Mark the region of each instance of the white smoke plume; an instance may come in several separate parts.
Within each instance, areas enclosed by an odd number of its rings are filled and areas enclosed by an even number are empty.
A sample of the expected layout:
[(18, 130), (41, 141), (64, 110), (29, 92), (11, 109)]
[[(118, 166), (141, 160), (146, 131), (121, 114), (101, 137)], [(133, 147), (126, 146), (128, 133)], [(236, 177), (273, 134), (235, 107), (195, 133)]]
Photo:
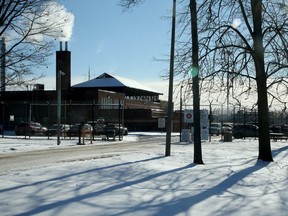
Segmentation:
[(41, 18), (45, 23), (46, 26), (51, 26), (51, 30), (52, 30), (49, 36), (62, 41), (68, 41), (71, 39), (73, 31), (74, 21), (74, 15), (66, 9), (64, 5), (59, 4), (58, 2), (52, 1), (48, 1), (46, 4), (45, 2), (42, 8), (44, 10), (41, 12), (42, 16)]
[(21, 31), (15, 31), (14, 28), (10, 28), (2, 35), (8, 39), (7, 42), (12, 45), (20, 41), (25, 37), (25, 41), (32, 42), (39, 42), (44, 41), (51, 40), (69, 41), (72, 37), (74, 22), (74, 15), (65, 8), (65, 6), (53, 0), (48, 0), (50, 1), (40, 2), (40, 4), (35, 3), (34, 7), (31, 9), (29, 8), (21, 14), (21, 18), (13, 20), (13, 26), (21, 26)]

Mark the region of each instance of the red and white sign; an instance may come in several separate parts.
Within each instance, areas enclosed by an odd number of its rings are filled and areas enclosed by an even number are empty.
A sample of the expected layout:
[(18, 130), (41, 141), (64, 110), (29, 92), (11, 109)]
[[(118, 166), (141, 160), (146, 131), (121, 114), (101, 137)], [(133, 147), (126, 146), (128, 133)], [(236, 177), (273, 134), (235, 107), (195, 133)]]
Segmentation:
[[(201, 126), (204, 127), (208, 127), (208, 110), (200, 110), (200, 116)], [(194, 121), (193, 114), (193, 110), (184, 110), (184, 123), (193, 123)]]
[(193, 123), (193, 110), (185, 110), (184, 113), (184, 123)]

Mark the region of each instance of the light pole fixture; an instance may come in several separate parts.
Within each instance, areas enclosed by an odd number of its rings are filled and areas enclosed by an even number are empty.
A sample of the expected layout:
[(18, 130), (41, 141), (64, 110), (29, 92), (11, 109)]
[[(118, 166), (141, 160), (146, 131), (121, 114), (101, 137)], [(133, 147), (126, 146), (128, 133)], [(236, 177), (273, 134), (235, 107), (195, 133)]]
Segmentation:
[(56, 92), (57, 90), (57, 145), (60, 145), (61, 141), (60, 140), (61, 130), (60, 126), (61, 122), (61, 76), (65, 75), (65, 73), (60, 70), (58, 70), (57, 73)]
[(5, 117), (5, 102), (3, 101), (1, 101), (2, 107), (2, 120), (3, 124), (2, 122), (2, 128), (1, 132), (2, 134), (2, 138), (4, 138), (4, 131)]
[(173, 87), (174, 67), (174, 62), (175, 42), (175, 36), (176, 16), (176, 0), (173, 0), (172, 20), (172, 24), (171, 41), (170, 60), (170, 64), (169, 81), (168, 103), (167, 122), (166, 142), (165, 155), (166, 156), (170, 156), (171, 152), (171, 128), (172, 124), (173, 106)]
[(232, 53), (231, 51), (227, 50), (228, 51), (224, 51), (225, 58), (225, 60), (227, 56), (227, 94), (226, 98), (227, 102), (227, 118), (226, 118), (228, 122), (229, 111), (229, 107), (230, 91), (230, 61), (229, 63), (230, 56)]
[(180, 143), (182, 140), (181, 141), (182, 136), (181, 138), (182, 128), (182, 91), (183, 87), (181, 84), (180, 91), (180, 128), (179, 126), (180, 130), (179, 128), (180, 132)]

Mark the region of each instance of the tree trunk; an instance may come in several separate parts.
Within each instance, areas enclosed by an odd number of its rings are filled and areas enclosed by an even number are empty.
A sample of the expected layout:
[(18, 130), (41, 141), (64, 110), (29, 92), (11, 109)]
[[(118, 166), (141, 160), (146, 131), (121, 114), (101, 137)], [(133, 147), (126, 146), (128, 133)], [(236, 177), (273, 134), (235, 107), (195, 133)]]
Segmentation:
[(259, 133), (259, 154), (258, 159), (265, 161), (273, 161), (271, 150), (269, 128), (269, 112), (268, 108), (267, 87), (267, 80), (265, 72), (264, 55), (263, 41), (262, 24), (262, 0), (251, 0), (251, 5), (253, 17), (254, 32), (253, 36), (254, 46), (254, 58), (256, 73), (256, 78), (258, 98), (258, 111)]
[(199, 58), (198, 54), (199, 50), (198, 43), (198, 38), (197, 15), (197, 11), (196, 0), (190, 0), (191, 25), (192, 45), (192, 70), (196, 70), (197, 72), (195, 76), (193, 78), (193, 104), (194, 126), (194, 163), (199, 164), (204, 164), (202, 159), (201, 138), (200, 116), (200, 110), (199, 77)]

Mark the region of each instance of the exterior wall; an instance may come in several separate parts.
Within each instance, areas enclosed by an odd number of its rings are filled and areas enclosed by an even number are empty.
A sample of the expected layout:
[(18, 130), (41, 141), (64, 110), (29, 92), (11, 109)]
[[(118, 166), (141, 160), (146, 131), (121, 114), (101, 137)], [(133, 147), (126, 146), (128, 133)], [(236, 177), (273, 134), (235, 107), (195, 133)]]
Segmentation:
[(125, 109), (125, 115), (124, 113), (125, 119), (125, 126), (127, 127), (129, 131), (158, 131), (158, 118), (152, 118), (152, 110), (146, 109)]
[(125, 105), (124, 115), (125, 117), (125, 125), (129, 130), (130, 131), (159, 131), (158, 124), (158, 118), (166, 118), (167, 116), (166, 108), (167, 103), (163, 103), (137, 100), (127, 99), (126, 98)]
[(140, 100), (136, 100), (126, 99), (125, 102), (125, 109), (158, 109), (160, 108), (160, 104), (156, 102), (144, 101)]
[(95, 120), (100, 119), (105, 119), (106, 124), (107, 123), (116, 123), (120, 121), (124, 124), (124, 115), (123, 111), (125, 102), (125, 96), (123, 93), (111, 92), (113, 91), (98, 90), (98, 103), (96, 104), (100, 105), (97, 107), (96, 116), (97, 116)]
[[(158, 130), (158, 117), (166, 117), (165, 103), (164, 102), (161, 108), (161, 103), (132, 100), (125, 99), (125, 94), (121, 93), (117, 93), (110, 91), (90, 89), (73, 89), (66, 91), (62, 91), (61, 123), (72, 124), (82, 122), (95, 121), (98, 119), (105, 119), (106, 123), (115, 122), (120, 122), (127, 126), (129, 130), (138, 130), (153, 131)], [(56, 91), (19, 91), (3, 92), (0, 97), (2, 104), (0, 104), (0, 124), (4, 124), (5, 129), (13, 130), (16, 124), (21, 121), (36, 121), (47, 127), (57, 122), (57, 102)], [(13, 121), (11, 121), (10, 116), (13, 116)]]

